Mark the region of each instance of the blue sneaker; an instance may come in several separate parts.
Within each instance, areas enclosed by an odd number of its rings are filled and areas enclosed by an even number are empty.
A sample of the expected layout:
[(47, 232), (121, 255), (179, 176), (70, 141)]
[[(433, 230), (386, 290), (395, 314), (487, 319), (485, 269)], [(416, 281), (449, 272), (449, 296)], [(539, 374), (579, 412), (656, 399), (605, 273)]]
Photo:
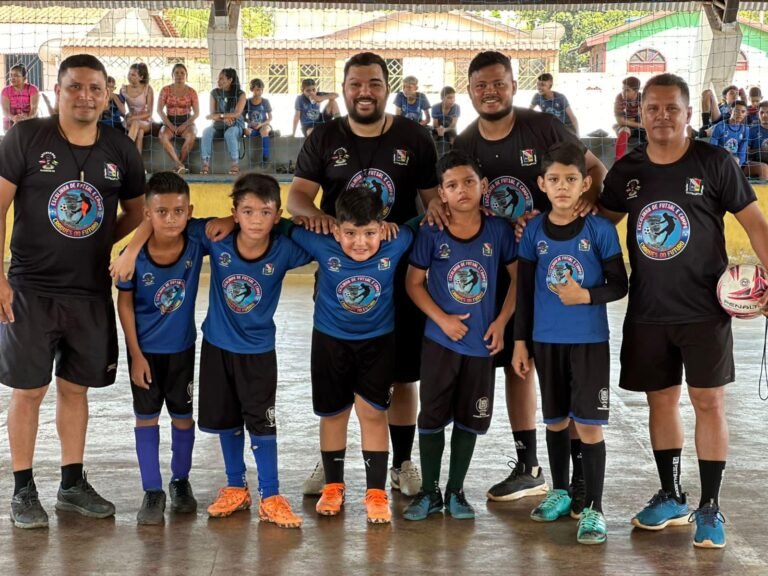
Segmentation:
[(607, 538), (607, 528), (605, 519), (602, 513), (589, 507), (582, 510), (578, 524), (577, 533), (577, 539), (578, 543), (588, 545), (603, 544)]
[(429, 494), (423, 492), (419, 492), (412, 502), (407, 506), (403, 512), (403, 517), (407, 520), (416, 521), (425, 520), (429, 515), (442, 512), (443, 506), (443, 500), (442, 495), (439, 490), (438, 492)]
[(458, 492), (446, 491), (445, 509), (455, 519), (475, 519), (475, 509), (468, 503), (463, 490)]
[(670, 494), (661, 490), (651, 498), (645, 508), (638, 513), (630, 522), (635, 526), (643, 529), (656, 531), (661, 530), (669, 526), (679, 526), (686, 525), (688, 521), (689, 509), (686, 496), (684, 493), (679, 501)]
[(725, 530), (723, 525), (725, 521), (718, 505), (712, 500), (691, 514), (691, 517), (695, 518), (696, 526), (696, 530), (694, 538), (694, 546), (702, 548), (723, 548), (726, 544)]
[(561, 489), (554, 489), (547, 492), (546, 496), (530, 514), (531, 519), (541, 522), (551, 522), (570, 514), (571, 510), (571, 503), (572, 499), (567, 490)]

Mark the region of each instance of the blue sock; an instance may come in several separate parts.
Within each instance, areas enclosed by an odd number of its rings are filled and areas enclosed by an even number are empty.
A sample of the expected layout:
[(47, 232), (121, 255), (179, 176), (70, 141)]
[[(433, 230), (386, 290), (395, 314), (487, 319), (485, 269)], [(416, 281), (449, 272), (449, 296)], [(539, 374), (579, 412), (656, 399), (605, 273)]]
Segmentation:
[(258, 436), (250, 434), (251, 446), (256, 461), (259, 484), (259, 492), (262, 500), (279, 494), (278, 465), (276, 436)]
[(219, 434), (220, 440), (227, 478), (227, 485), (230, 487), (246, 487), (246, 467), (244, 459), (244, 433), (241, 428), (240, 430), (222, 432)]
[(265, 161), (269, 159), (270, 155), (270, 137), (268, 136), (264, 136), (266, 137), (262, 137), (262, 143), (263, 149), (262, 154), (264, 162)]
[(171, 466), (172, 480), (188, 479), (192, 463), (192, 456), (195, 437), (195, 430), (193, 426), (188, 429), (179, 429), (172, 425), (171, 427), (172, 437), (172, 442), (171, 446), (172, 452)]
[(136, 449), (139, 465), (143, 488), (144, 491), (157, 490), (162, 490), (163, 485), (159, 461), (159, 425), (135, 428)]

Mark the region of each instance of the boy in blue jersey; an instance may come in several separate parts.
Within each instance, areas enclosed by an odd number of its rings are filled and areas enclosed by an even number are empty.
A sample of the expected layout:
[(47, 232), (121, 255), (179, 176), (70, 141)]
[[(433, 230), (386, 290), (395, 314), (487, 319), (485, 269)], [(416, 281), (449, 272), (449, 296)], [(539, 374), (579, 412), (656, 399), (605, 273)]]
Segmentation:
[[(302, 133), (305, 137), (309, 136), (316, 126), (328, 122), (339, 115), (339, 108), (336, 102), (338, 94), (334, 92), (326, 92), (318, 91), (315, 79), (303, 79), (301, 85), (302, 93), (295, 99), (295, 112), (291, 136), (295, 134), (297, 127), (300, 123)], [(328, 101), (321, 111), (320, 105), (324, 101)]]
[(550, 114), (556, 117), (570, 130), (578, 136), (578, 122), (566, 96), (553, 90), (553, 76), (549, 73), (543, 73), (537, 79), (537, 92), (533, 97), (528, 109), (534, 109), (537, 107), (544, 113)]
[(418, 91), (418, 79), (414, 76), (408, 76), (403, 79), (403, 89), (396, 96), (394, 101), (395, 111), (395, 115), (402, 116), (418, 123), (423, 126), (428, 126), (430, 123), (430, 104), (426, 95)]
[(164, 403), (171, 417), (172, 478), (169, 487), (173, 511), (192, 513), (198, 508), (188, 479), (191, 466), (194, 441), (194, 425), (192, 410), (192, 387), (195, 357), (196, 326), (194, 321), (195, 303), (201, 266), (204, 254), (203, 243), (205, 220), (190, 220), (192, 212), (189, 187), (181, 177), (171, 172), (158, 172), (149, 180), (145, 197), (145, 217), (151, 226), (151, 235), (138, 252), (133, 279), (118, 282), (118, 311), (125, 336), (136, 425), (135, 429), (136, 449), (145, 496), (137, 516), (137, 524), (163, 524), (166, 501), (159, 461), (159, 416)]
[[(513, 368), (523, 378), (531, 369), (530, 351), (534, 353), (541, 391), (544, 420), (547, 426), (547, 443), (553, 486), (544, 499), (531, 513), (531, 519), (548, 523), (568, 514), (579, 518), (577, 541), (584, 544), (598, 544), (606, 541), (607, 529), (602, 510), (602, 497), (605, 468), (605, 446), (601, 427), (608, 422), (610, 364), (606, 303), (623, 297), (627, 292), (628, 281), (614, 224), (606, 219), (592, 215), (581, 217), (574, 210), (575, 205), (591, 185), (581, 148), (568, 142), (551, 146), (542, 162), (543, 174), (538, 177), (538, 185), (551, 201), (552, 209), (528, 221), (519, 247), (517, 307), (514, 326), (515, 345), (512, 362)], [(585, 507), (578, 516), (571, 509), (569, 487), (570, 442), (569, 424), (572, 419), (581, 440), (583, 473), (586, 493)]]
[(272, 134), (272, 108), (269, 100), (263, 97), (264, 84), (261, 79), (257, 78), (250, 81), (250, 88), (253, 96), (246, 101), (246, 106), (243, 112), (245, 120), (246, 126), (243, 133), (249, 138), (261, 137), (262, 141), (262, 162), (268, 162), (270, 157), (270, 138)]
[[(472, 457), (477, 436), (486, 432), (490, 424), (493, 407), (494, 387), (493, 356), (503, 348), (504, 329), (513, 312), (516, 280), (516, 247), (513, 228), (505, 219), (488, 217), (481, 212), (480, 201), (488, 186), (473, 158), (464, 152), (452, 151), (438, 160), (439, 194), (452, 214), (451, 223), (444, 228), (424, 226), (420, 231), (410, 257), (406, 288), (413, 301), (428, 317), (424, 337), (418, 422), (422, 472), (422, 490), (403, 512), (406, 520), (424, 520), (430, 514), (442, 512), (444, 502), (439, 485), (440, 468), (445, 442), (444, 428), (453, 422), (449, 475), (446, 491), (445, 508), (452, 517), (459, 519), (474, 518), (474, 510), (464, 496), (463, 485)], [(496, 305), (496, 277), (501, 265), (505, 266), (512, 279), (500, 312)]]
[(714, 126), (710, 139), (710, 144), (723, 148), (731, 153), (739, 166), (743, 166), (746, 160), (749, 137), (749, 128), (746, 124), (747, 106), (744, 101), (738, 100), (733, 105), (729, 118), (718, 123)]
[(768, 101), (759, 102), (758, 108), (759, 124), (749, 127), (748, 162), (743, 166), (743, 170), (746, 175), (753, 178), (768, 179)]
[(363, 187), (353, 187), (342, 192), (335, 203), (336, 223), (333, 227), (333, 236), (320, 236), (301, 227), (291, 228), (291, 238), (313, 256), (319, 263), (311, 357), (313, 409), (320, 418), (320, 440), (325, 479), (325, 485), (316, 507), (318, 514), (332, 516), (340, 513), (345, 497), (344, 469), (348, 422), (353, 405), (360, 422), (367, 488), (365, 498), (368, 523), (388, 523), (392, 519), (385, 487), (388, 463), (388, 434), (387, 410), (390, 404), (395, 360), (394, 321), (394, 281), (398, 262), (411, 246), (414, 234), (410, 227), (400, 228), (398, 236), (384, 242), (393, 225), (384, 222), (382, 198)]

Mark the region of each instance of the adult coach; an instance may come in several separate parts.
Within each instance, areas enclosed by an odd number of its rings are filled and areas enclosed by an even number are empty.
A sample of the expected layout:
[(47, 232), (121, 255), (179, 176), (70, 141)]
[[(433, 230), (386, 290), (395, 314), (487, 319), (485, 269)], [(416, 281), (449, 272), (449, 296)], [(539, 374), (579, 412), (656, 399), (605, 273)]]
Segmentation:
[[(537, 178), (541, 172), (541, 157), (556, 142), (573, 142), (584, 148), (575, 135), (553, 116), (513, 106), (517, 85), (514, 79), (510, 59), (499, 52), (489, 51), (478, 54), (469, 65), (469, 95), (479, 118), (467, 127), (455, 140), (454, 148), (468, 152), (475, 158), (490, 185), (482, 203), (498, 215), (511, 219), (530, 216), (551, 207), (547, 197), (538, 187)], [(495, 356), (495, 365), (505, 370), (507, 410), (516, 445), (517, 462), (508, 478), (490, 488), (487, 498), (500, 501), (514, 500), (526, 496), (544, 494), (547, 487), (539, 466), (536, 451), (536, 394), (532, 369), (525, 380), (519, 379), (511, 368), (514, 321), (507, 325), (504, 350)], [(576, 209), (583, 215), (589, 214), (596, 201), (606, 169), (591, 152), (585, 151), (587, 168), (593, 184)], [(497, 290), (497, 294), (507, 293), (504, 285)], [(508, 281), (505, 273), (498, 276)]]
[(605, 181), (601, 204), (616, 222), (628, 214), (626, 242), (631, 265), (629, 300), (623, 335), (620, 386), (625, 389), (645, 392), (650, 409), (650, 436), (662, 488), (631, 521), (637, 527), (657, 531), (669, 525), (686, 525), (689, 516), (688, 503), (679, 483), (683, 432), (679, 409), (683, 368), (696, 418), (695, 436), (701, 482), (701, 498), (695, 514), (696, 526), (694, 546), (719, 549), (725, 545), (725, 533), (719, 507), (719, 493), (728, 449), (728, 429), (725, 411), (725, 385), (735, 380), (731, 321), (718, 304), (716, 290), (717, 280), (728, 264), (723, 221), (724, 212), (732, 212), (749, 237), (753, 249), (763, 264), (768, 263), (768, 224), (757, 206), (755, 193), (727, 151), (686, 137), (686, 127), (690, 120), (689, 89), (684, 80), (672, 74), (661, 74), (647, 81), (641, 112), (648, 143), (635, 149), (613, 166)]
[[(55, 359), (57, 401), (56, 423), (61, 447), (62, 477), (55, 508), (102, 519), (114, 514), (114, 505), (97, 494), (82, 472), (88, 413), (87, 388), (107, 386), (115, 381), (118, 352), (117, 339), (108, 265), (112, 243), (134, 229), (142, 219), (144, 173), (142, 162), (134, 145), (122, 132), (98, 123), (108, 99), (106, 70), (99, 60), (89, 55), (73, 55), (60, 63), (56, 88), (60, 115), (18, 124), (6, 136), (0, 146), (0, 255), (4, 247), (6, 214), (14, 204), (14, 223), (11, 244), (12, 258), (7, 280), (0, 260), (0, 382), (12, 388), (7, 424), (15, 484), (10, 516), (18, 528), (46, 528), (49, 519), (38, 498), (32, 468), (40, 405), (48, 390)], [(123, 212), (117, 215), (118, 202)]]
[[(342, 88), (348, 115), (318, 126), (308, 138), (298, 156), (295, 174), (287, 199), (287, 208), (291, 214), (309, 217), (315, 230), (327, 233), (333, 221), (335, 200), (340, 192), (352, 186), (365, 185), (382, 197), (386, 221), (402, 224), (417, 214), (417, 200), (421, 200), (432, 220), (442, 218), (441, 203), (437, 195), (436, 150), (429, 131), (416, 129), (410, 120), (385, 113), (389, 92), (387, 67), (383, 59), (374, 53), (365, 52), (352, 56), (345, 65)], [(396, 382), (389, 414), (390, 432), (393, 450), (392, 485), (412, 497), (420, 488), (421, 480), (411, 457), (416, 422), (417, 402), (416, 382), (419, 378), (421, 343), (424, 326), (423, 316), (406, 295), (404, 284), (408, 258), (403, 258), (398, 269), (395, 298), (396, 314)], [(315, 482), (305, 484), (305, 494), (322, 490), (322, 470), (316, 467)], [(323, 194), (320, 210), (314, 204), (314, 200), (322, 186)]]

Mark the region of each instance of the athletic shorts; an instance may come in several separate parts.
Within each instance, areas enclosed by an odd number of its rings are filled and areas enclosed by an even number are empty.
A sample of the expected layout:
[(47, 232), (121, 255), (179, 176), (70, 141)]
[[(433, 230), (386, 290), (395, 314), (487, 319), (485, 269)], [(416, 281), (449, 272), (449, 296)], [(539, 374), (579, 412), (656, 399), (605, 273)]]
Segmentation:
[(260, 436), (271, 436), (276, 435), (275, 404), (277, 377), (277, 366), (275, 350), (259, 354), (237, 354), (219, 348), (203, 340), (200, 365), (198, 425), (201, 430), (214, 433), (242, 429), (244, 424), (249, 433)]
[[(159, 416), (165, 403), (169, 415), (178, 419), (193, 418), (193, 389), (195, 354), (195, 346), (191, 347), (183, 352), (168, 354), (156, 354), (148, 353), (144, 355), (149, 365), (152, 379), (149, 390), (137, 386), (132, 382), (131, 388), (133, 399), (134, 415), (139, 419), (151, 419)], [(128, 354), (129, 375), (132, 365), (132, 357)]]
[(354, 404), (356, 394), (378, 410), (387, 410), (391, 400), (392, 378), (392, 367), (394, 359), (394, 334), (390, 333), (378, 337), (361, 340), (345, 340), (334, 337), (313, 329), (312, 338), (311, 369), (313, 411), (319, 416), (333, 416), (346, 410)]
[(51, 297), (23, 288), (14, 288), (13, 310), (15, 323), (0, 325), (0, 382), (12, 388), (25, 389), (35, 389), (49, 385), (54, 364), (56, 376), (79, 385), (89, 387), (103, 387), (115, 383), (118, 355), (118, 346), (114, 307), (111, 295), (93, 299), (64, 296)]
[(420, 411), (418, 417), (419, 433), (431, 433), (440, 431), (453, 421), (455, 426), (472, 433), (485, 434), (490, 426), (493, 408), (495, 377), (492, 357), (478, 357), (463, 355), (446, 348), (428, 338), (424, 338), (422, 354), (422, 368), (420, 388)]
[(689, 386), (699, 388), (719, 387), (735, 381), (735, 369), (733, 357), (733, 341), (730, 317), (711, 321), (683, 324), (644, 324), (625, 320), (623, 330), (620, 387), (631, 391), (652, 392), (682, 384), (683, 367), (685, 369), (686, 381)]
[(608, 424), (610, 392), (610, 351), (608, 342), (583, 344), (552, 344), (533, 342), (536, 360), (535, 364), (541, 390), (543, 419), (545, 423), (550, 424), (559, 422), (569, 417), (580, 424), (603, 425)]
[[(500, 352), (493, 356), (494, 362), (494, 367), (510, 367), (511, 365), (514, 346), (514, 314), (505, 326), (504, 335), (504, 347)], [(500, 264), (496, 278), (496, 307), (497, 313), (501, 310), (509, 288), (511, 280), (504, 264)], [(528, 347), (529, 353), (533, 354), (533, 349), (530, 341)]]
[(405, 281), (408, 265), (410, 250), (401, 259), (396, 270), (394, 282), (395, 328), (395, 360), (393, 382), (398, 383), (416, 382), (420, 379), (421, 349), (425, 327), (426, 318), (422, 311), (416, 306), (406, 292)]
[(169, 115), (168, 118), (173, 126), (178, 127), (187, 122), (189, 115), (175, 115), (173, 116)]

